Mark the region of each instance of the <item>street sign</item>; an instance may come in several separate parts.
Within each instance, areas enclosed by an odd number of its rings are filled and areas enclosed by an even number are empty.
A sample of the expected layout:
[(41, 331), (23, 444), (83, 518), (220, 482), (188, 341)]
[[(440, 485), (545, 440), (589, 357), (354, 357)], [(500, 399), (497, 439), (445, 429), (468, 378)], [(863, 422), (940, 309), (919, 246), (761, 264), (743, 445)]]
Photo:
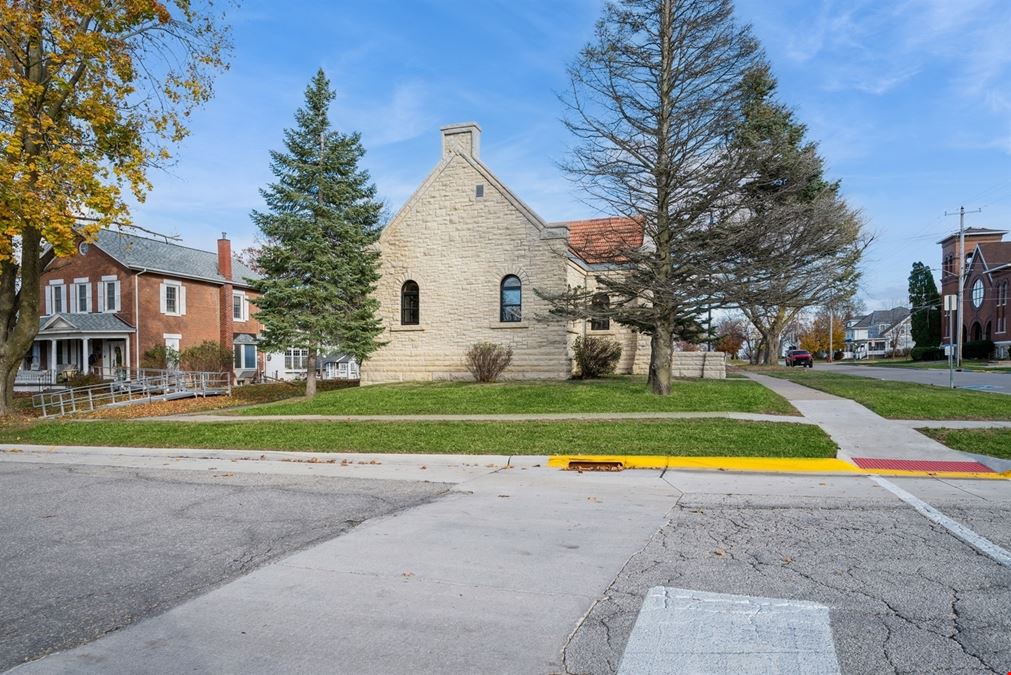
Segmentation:
[(952, 294), (950, 295), (944, 295), (944, 311), (956, 311), (958, 304), (957, 295)]
[(944, 353), (946, 357), (951, 355), (952, 351), (952, 345), (948, 344), (944, 344)]

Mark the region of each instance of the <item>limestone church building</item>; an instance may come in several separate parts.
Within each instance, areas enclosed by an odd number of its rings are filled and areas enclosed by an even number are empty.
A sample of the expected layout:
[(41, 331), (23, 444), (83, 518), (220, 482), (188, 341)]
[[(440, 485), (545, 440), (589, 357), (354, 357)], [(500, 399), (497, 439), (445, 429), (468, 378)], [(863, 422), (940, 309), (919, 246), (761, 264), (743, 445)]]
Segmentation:
[(475, 122), (442, 127), (442, 159), (381, 234), (382, 276), (377, 291), (386, 344), (362, 366), (362, 383), (416, 380), (469, 379), (464, 356), (473, 344), (486, 341), (513, 347), (513, 361), (502, 377), (512, 379), (565, 378), (573, 373), (572, 344), (578, 335), (603, 335), (619, 342), (623, 349), (617, 372), (646, 372), (649, 358), (649, 339), (608, 320), (574, 321), (548, 317), (549, 305), (534, 293), (534, 288), (552, 294), (571, 286), (595, 287), (596, 276), (614, 269), (586, 254), (617, 236), (642, 239), (641, 229), (629, 220), (613, 218), (548, 224), (500, 181), (480, 159), (480, 128)]

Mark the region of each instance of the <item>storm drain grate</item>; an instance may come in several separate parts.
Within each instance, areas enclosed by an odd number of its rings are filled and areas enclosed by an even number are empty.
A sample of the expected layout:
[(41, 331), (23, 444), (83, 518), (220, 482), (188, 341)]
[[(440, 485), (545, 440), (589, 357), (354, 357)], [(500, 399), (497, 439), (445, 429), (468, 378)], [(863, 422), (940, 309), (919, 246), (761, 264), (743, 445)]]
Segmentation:
[(869, 458), (854, 457), (853, 461), (859, 468), (867, 469), (906, 470), (913, 471), (995, 473), (992, 469), (979, 462), (973, 461), (916, 460)]
[(578, 460), (568, 462), (568, 470), (581, 471), (600, 471), (609, 472), (622, 471), (624, 467), (623, 463), (618, 461), (600, 461)]

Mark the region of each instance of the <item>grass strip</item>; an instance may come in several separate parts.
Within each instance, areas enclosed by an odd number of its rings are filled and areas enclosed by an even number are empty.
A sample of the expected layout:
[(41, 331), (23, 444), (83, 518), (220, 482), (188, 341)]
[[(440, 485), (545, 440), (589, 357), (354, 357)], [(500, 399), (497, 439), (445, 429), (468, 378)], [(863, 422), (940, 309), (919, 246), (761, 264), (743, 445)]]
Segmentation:
[(1011, 459), (1011, 428), (978, 429), (924, 428), (919, 431), (953, 449), (966, 452), (979, 454), (1006, 459)]
[(524, 381), (483, 384), (464, 382), (433, 382), (378, 385), (320, 393), (312, 400), (291, 401), (260, 406), (239, 411), (244, 415), (283, 415), (308, 414), (341, 415), (563, 413), (572, 412), (744, 412), (797, 415), (797, 411), (783, 398), (753, 382), (744, 380), (675, 380), (670, 396), (655, 396), (648, 392), (643, 377), (614, 377), (597, 380)]
[(756, 371), (856, 401), (884, 417), (891, 419), (972, 420), (1011, 420), (1011, 396), (999, 394), (932, 386), (925, 384), (887, 381), (851, 375), (813, 371), (799, 371), (780, 367), (761, 369)]
[(705, 456), (710, 455), (757, 457), (835, 457), (836, 445), (820, 428), (812, 425), (713, 419), (693, 420), (608, 422), (466, 422), (382, 423), (284, 422), (188, 423), (164, 422), (47, 422), (24, 428), (0, 428), (0, 442), (60, 445), (314, 451), (325, 452), (424, 453), (526, 455), (570, 454), (575, 453)]

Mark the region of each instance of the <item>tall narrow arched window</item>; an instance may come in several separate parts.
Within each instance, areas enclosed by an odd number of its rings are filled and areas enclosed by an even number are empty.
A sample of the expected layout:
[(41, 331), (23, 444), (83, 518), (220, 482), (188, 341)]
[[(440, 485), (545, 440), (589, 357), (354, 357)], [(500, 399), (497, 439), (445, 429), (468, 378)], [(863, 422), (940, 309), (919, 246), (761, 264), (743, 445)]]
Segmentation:
[(591, 300), (591, 308), (594, 312), (594, 316), (592, 316), (590, 324), (590, 329), (594, 331), (606, 331), (610, 329), (610, 321), (608, 317), (599, 315), (609, 310), (609, 296), (605, 293), (595, 293)]
[(401, 325), (418, 325), (420, 322), (420, 293), (418, 284), (412, 280), (408, 280), (403, 285), (401, 291)]
[(502, 279), (500, 286), (500, 322), (518, 322), (522, 321), (522, 287), (520, 279), (514, 275), (508, 275)]

